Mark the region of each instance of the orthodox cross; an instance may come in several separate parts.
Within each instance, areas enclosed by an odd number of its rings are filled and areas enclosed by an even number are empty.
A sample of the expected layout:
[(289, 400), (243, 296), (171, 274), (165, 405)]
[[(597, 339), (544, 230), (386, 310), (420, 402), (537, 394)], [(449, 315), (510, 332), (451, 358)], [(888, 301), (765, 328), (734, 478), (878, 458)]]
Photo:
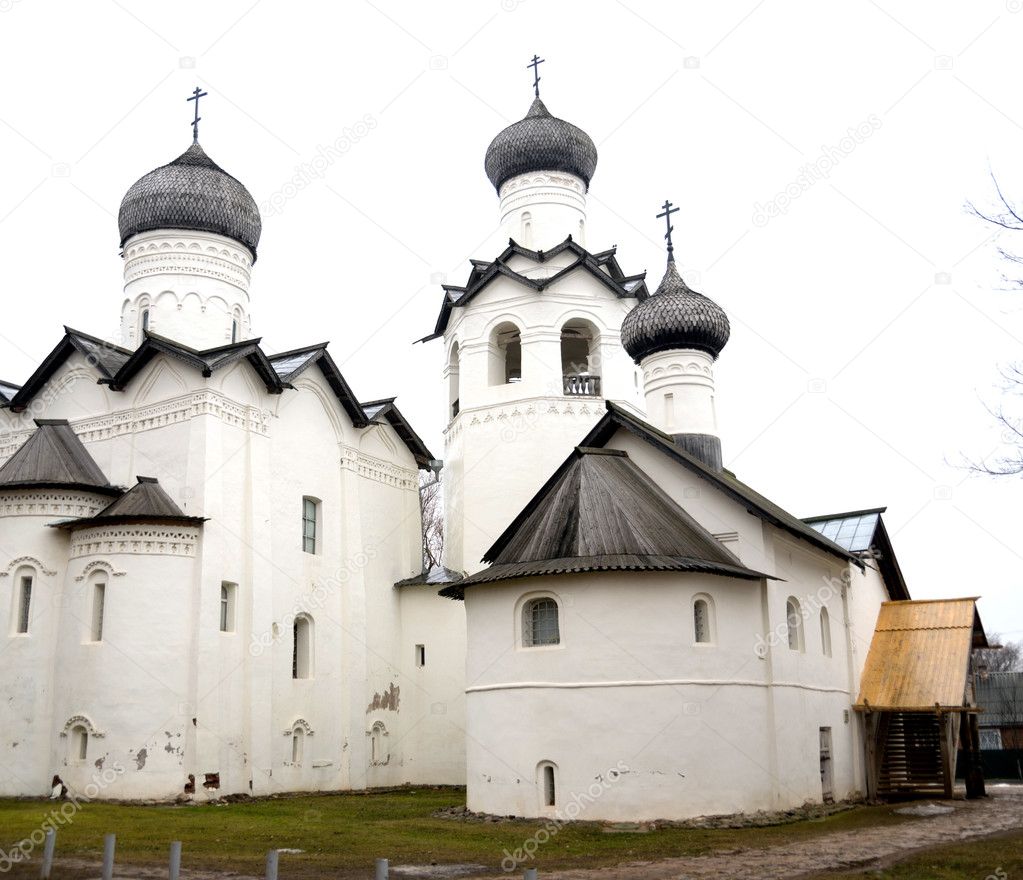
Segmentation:
[(193, 143), (198, 144), (198, 124), (201, 120), (199, 113), (199, 98), (207, 96), (207, 92), (201, 91), (199, 87), (196, 87), (191, 97), (187, 98), (187, 101), (195, 101), (194, 116), (192, 125), (193, 129)]
[(668, 262), (674, 262), (672, 237), (673, 227), (670, 219), (670, 215), (681, 210), (677, 207), (673, 207), (671, 202), (666, 200), (663, 206), (663, 212), (657, 215), (657, 218), (665, 218), (667, 230), (665, 236), (667, 246)]
[(534, 54), (532, 61), (527, 66), (527, 68), (533, 68), (534, 74), (534, 86), (535, 96), (539, 98), (539, 83), (541, 78), (538, 73), (539, 64), (544, 63), (546, 59), (541, 59), (538, 55)]

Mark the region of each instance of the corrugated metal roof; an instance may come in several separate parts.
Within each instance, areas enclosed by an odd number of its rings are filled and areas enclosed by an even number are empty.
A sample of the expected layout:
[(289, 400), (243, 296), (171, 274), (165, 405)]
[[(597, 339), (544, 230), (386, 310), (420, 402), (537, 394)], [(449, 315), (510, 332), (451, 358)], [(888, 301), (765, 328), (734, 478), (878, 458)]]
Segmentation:
[(485, 560), (494, 564), (441, 592), (458, 599), (464, 586), (526, 576), (605, 570), (699, 571), (755, 580), (766, 576), (742, 566), (740, 560), (712, 536), (645, 474), (622, 450), (577, 448), (486, 554)]
[(856, 708), (883, 711), (927, 711), (940, 707), (946, 709), (961, 709), (966, 698), (967, 676), (975, 626), (979, 626), (974, 598), (961, 599), (886, 602), (881, 605), (874, 634), (863, 671)]
[(979, 675), (976, 680), (976, 696), (977, 704), (983, 711), (979, 718), (980, 725), (989, 727), (1014, 726), (1023, 726), (1023, 672), (992, 672)]
[(117, 489), (111, 486), (101, 470), (66, 420), (41, 420), (36, 420), (37, 429), (28, 439), (0, 468), (0, 488), (29, 487), (70, 487), (87, 488), (106, 493), (118, 493)]

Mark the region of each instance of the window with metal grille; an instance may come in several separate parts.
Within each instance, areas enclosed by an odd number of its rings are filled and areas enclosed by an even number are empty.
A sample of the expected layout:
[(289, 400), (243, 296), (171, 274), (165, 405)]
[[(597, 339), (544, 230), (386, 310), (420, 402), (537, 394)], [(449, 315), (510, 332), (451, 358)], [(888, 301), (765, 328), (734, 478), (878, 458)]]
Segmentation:
[(312, 554), (317, 553), (317, 537), (318, 503), (314, 498), (304, 497), (303, 502), (302, 527), (303, 545), (304, 552)]
[(549, 645), (556, 645), (560, 643), (559, 619), (559, 609), (556, 601), (551, 598), (539, 598), (526, 603), (523, 610), (523, 645), (529, 647)]

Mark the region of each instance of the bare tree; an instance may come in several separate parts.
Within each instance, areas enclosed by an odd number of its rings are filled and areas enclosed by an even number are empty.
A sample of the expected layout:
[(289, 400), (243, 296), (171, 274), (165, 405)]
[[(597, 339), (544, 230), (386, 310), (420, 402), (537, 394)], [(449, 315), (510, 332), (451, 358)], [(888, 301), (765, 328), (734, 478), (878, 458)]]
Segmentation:
[[(1023, 364), (1014, 364), (1001, 370), (1003, 398), (996, 406), (987, 406), (989, 412), (1000, 427), (1003, 444), (1009, 449), (988, 460), (967, 460), (967, 467), (976, 472), (996, 476), (1007, 476), (1023, 474), (1023, 400)], [(997, 198), (992, 209), (984, 211), (971, 201), (966, 202), (966, 211), (1006, 233), (1018, 233), (1010, 237), (1018, 241), (1018, 247), (1011, 248), (999, 243), (996, 249), (1005, 267), (1000, 275), (1007, 291), (1023, 292), (1023, 209), (1007, 197), (993, 172), (991, 178)]]
[(442, 486), (438, 477), (429, 476), (430, 482), (423, 482), (420, 487), (420, 494), (422, 517), (422, 545), (424, 570), (428, 571), (435, 566), (442, 564), (444, 537), (443, 501)]
[(976, 665), (978, 669), (986, 667), (986, 672), (1014, 672), (1023, 671), (1023, 641), (1003, 641), (997, 633), (988, 634), (988, 642), (999, 647), (980, 649), (975, 652)]

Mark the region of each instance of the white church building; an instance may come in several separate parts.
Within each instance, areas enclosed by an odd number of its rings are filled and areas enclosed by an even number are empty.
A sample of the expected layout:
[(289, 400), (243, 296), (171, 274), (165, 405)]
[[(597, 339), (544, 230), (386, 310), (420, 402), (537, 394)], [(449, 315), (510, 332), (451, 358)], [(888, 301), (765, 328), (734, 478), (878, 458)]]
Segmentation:
[(845, 797), (950, 789), (957, 741), (970, 750), (970, 652), (986, 643), (973, 600), (912, 602), (878, 509), (800, 520), (728, 472), (717, 427), (714, 365), (730, 338), (724, 310), (683, 282), (672, 253), (668, 202), (668, 266), (656, 289), (621, 268), (614, 249), (589, 250), (586, 201), (598, 154), (586, 132), (551, 115), (537, 96), (526, 116), (497, 135), (485, 155), (508, 246), (491, 260), (474, 260), (464, 286), (445, 286), (433, 338), (443, 344), (445, 548), (443, 569), (422, 572), (420, 477), (441, 466), (391, 400), (359, 401), (323, 345), (274, 354), (253, 337), (249, 289), (260, 237), (260, 216), (250, 193), (194, 143), (183, 155), (139, 179), (125, 195), (118, 218), (125, 278), (117, 345), (69, 328), (37, 370), (20, 384), (0, 383), (0, 632), (6, 640), (0, 672), (0, 795), (42, 794), (55, 773), (76, 789), (110, 766), (100, 797), (169, 799), (415, 784), (466, 784), (469, 809), (503, 815), (567, 815), (590, 819), (635, 820), (774, 809)]

